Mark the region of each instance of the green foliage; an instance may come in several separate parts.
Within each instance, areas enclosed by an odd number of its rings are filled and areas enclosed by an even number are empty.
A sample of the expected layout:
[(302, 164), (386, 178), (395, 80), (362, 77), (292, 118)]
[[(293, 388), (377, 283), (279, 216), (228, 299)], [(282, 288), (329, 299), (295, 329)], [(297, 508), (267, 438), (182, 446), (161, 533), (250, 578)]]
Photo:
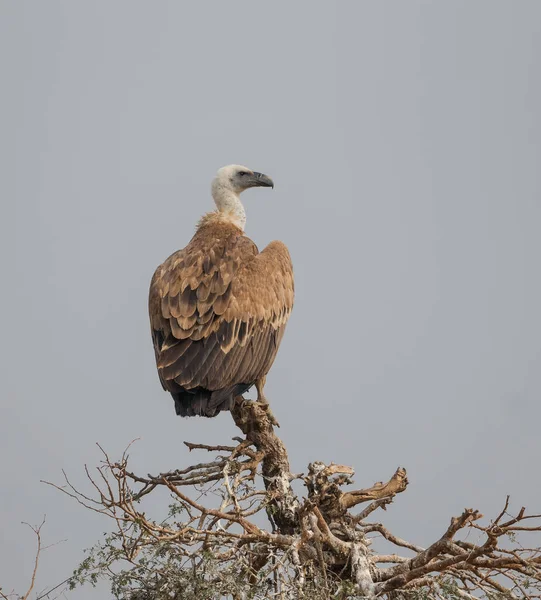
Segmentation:
[[(150, 540), (137, 557), (130, 561), (125, 561), (125, 550), (118, 546), (121, 538), (115, 534), (106, 535), (104, 541), (90, 549), (70, 580), (70, 589), (86, 584), (96, 585), (99, 579), (109, 581), (113, 597), (118, 600), (221, 600), (226, 599), (263, 600), (274, 596), (279, 589), (285, 594), (276, 596), (288, 600), (361, 600), (356, 584), (349, 580), (340, 581), (329, 593), (325, 588), (316, 568), (309, 572), (302, 591), (297, 587), (293, 571), (287, 567), (288, 562), (285, 554), (274, 557), (266, 568), (254, 574), (242, 559), (233, 557), (227, 560), (218, 560), (211, 551), (202, 549), (196, 556), (187, 556), (180, 546), (172, 542), (157, 542)], [(434, 581), (434, 585), (410, 590), (391, 593), (386, 596), (389, 600), (463, 600), (458, 586), (452, 578), (441, 578)], [(502, 595), (493, 595), (489, 600), (504, 600)]]
[(241, 561), (232, 560), (223, 562), (216, 560), (210, 552), (202, 550), (197, 557), (187, 557), (177, 545), (167, 542), (149, 544), (137, 558), (131, 561), (121, 560), (125, 568), (120, 568), (121, 553), (116, 546), (119, 540), (112, 536), (107, 536), (105, 542), (92, 548), (76, 570), (70, 582), (70, 588), (89, 583), (94, 586), (100, 578), (110, 581), (112, 595), (119, 600), (214, 600), (239, 597), (252, 599), (267, 598), (274, 580), (259, 576), (255, 581), (250, 581), (249, 570)]

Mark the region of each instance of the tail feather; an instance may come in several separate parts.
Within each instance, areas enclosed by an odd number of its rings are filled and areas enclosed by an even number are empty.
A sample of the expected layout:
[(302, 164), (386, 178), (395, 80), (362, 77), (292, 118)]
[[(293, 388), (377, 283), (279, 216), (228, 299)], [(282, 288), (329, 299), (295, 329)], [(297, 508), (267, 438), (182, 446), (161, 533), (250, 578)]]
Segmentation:
[(219, 390), (212, 391), (201, 388), (193, 390), (184, 390), (177, 392), (171, 392), (175, 405), (176, 414), (183, 417), (199, 416), (210, 417), (214, 417), (222, 411), (229, 411), (233, 406), (235, 396), (241, 395), (249, 389), (253, 384), (238, 384), (233, 386)]

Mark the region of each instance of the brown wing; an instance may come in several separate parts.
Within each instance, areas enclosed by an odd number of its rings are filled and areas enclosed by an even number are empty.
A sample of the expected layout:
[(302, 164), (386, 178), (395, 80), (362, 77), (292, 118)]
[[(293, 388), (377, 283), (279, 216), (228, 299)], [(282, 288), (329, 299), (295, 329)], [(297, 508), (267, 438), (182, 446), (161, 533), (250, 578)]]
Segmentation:
[(254, 243), (232, 224), (215, 223), (201, 228), (186, 248), (174, 254), (158, 268), (151, 283), (149, 303), (150, 317), (159, 376), (164, 388), (172, 392), (200, 387), (209, 390), (218, 390), (240, 383), (252, 383), (267, 373), (275, 358), (293, 303), (293, 278), (291, 261), (286, 246), (279, 242), (273, 242), (259, 254)]

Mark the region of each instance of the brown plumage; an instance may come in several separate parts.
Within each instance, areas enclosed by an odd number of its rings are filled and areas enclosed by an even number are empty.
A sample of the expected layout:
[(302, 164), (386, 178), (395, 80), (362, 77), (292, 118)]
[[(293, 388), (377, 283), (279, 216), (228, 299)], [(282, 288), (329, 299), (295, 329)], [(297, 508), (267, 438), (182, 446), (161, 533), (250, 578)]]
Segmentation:
[(294, 289), (291, 259), (285, 245), (277, 241), (270, 243), (261, 253), (243, 231), (244, 211), (237, 195), (248, 187), (273, 185), (270, 178), (235, 165), (220, 170), (213, 184), (213, 194), (218, 210), (203, 217), (190, 244), (169, 257), (155, 272), (150, 286), (149, 307), (152, 335), (159, 377), (164, 389), (173, 395), (177, 414), (184, 416), (201, 415), (211, 417), (231, 407), (235, 396), (240, 395), (256, 384), (260, 401), (266, 402), (262, 390), (266, 376), (274, 361), (293, 305)]

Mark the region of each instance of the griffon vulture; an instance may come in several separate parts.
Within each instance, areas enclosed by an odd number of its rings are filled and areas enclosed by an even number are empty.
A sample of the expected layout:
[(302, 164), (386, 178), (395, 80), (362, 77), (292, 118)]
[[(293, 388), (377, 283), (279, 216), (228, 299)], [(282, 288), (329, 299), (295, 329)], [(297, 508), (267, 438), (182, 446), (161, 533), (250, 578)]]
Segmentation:
[(239, 194), (250, 187), (274, 187), (273, 181), (267, 176), (238, 165), (230, 165), (220, 169), (212, 183), (212, 195), (218, 210), (204, 215), (199, 222), (194, 236), (185, 248), (174, 253), (155, 271), (150, 287), (149, 312), (158, 373), (163, 388), (172, 394), (177, 415), (214, 417), (222, 410), (231, 410), (235, 398), (255, 385), (258, 393), (258, 401), (267, 404), (263, 391), (266, 376), (274, 361), (293, 305), (294, 287), (291, 259), (286, 246), (278, 241), (271, 242), (261, 253), (253, 241), (244, 234), (246, 216)]

